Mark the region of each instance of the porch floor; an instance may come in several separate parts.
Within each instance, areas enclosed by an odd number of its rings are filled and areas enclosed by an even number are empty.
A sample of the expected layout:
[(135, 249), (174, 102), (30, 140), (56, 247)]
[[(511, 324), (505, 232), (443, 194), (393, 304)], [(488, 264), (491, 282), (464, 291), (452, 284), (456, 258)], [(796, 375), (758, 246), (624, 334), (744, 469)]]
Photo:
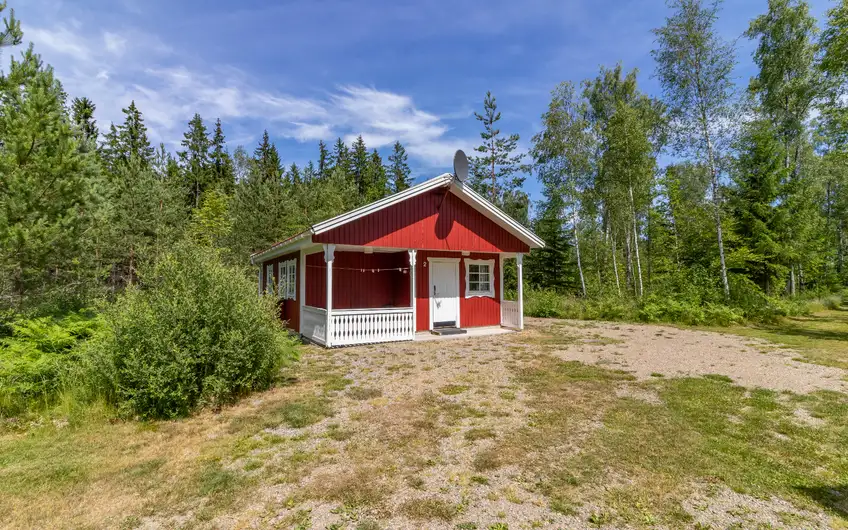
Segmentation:
[(429, 331), (416, 332), (414, 340), (419, 341), (444, 340), (460, 339), (465, 338), (513, 333), (515, 330), (505, 328), (498, 326), (488, 326), (486, 327), (480, 327), (464, 328), (467, 332), (463, 334), (445, 335), (437, 335), (433, 334)]

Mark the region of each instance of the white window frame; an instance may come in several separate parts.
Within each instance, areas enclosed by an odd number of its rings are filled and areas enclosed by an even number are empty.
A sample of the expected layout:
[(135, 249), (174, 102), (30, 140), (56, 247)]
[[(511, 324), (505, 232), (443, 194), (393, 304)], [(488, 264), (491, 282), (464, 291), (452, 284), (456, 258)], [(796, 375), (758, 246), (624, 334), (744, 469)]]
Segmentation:
[(266, 264), (264, 277), (265, 283), (265, 294), (272, 295), (274, 294), (274, 287), (275, 289), (274, 281), (273, 264)]
[[(480, 297), (486, 297), (495, 298), (495, 287), (494, 283), (495, 279), (495, 260), (493, 259), (484, 260), (464, 259), (465, 267), (465, 298)], [(472, 291), (470, 284), (470, 265), (488, 266), (489, 288), (487, 291), (482, 291), (478, 290)]]
[(290, 299), (296, 301), (297, 297), (296, 291), (297, 281), (297, 259), (291, 259), (278, 263), (278, 298), (285, 300)]

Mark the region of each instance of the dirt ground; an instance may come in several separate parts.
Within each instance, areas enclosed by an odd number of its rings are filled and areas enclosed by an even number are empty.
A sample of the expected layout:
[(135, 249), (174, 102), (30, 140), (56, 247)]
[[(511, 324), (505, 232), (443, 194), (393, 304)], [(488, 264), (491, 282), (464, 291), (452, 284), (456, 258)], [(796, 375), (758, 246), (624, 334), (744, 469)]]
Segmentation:
[[(515, 371), (533, 360), (540, 350), (559, 358), (632, 373), (637, 379), (617, 384), (615, 395), (657, 404), (660, 398), (638, 385), (639, 380), (722, 374), (739, 385), (802, 393), (823, 389), (845, 391), (844, 371), (793, 360), (793, 353), (765, 342), (714, 333), (655, 326), (530, 320), (524, 333), (434, 342), (404, 343), (329, 350), (309, 347), (302, 362), (316, 370), (335, 370), (350, 383), (332, 396), (333, 416), (302, 428), (280, 426), (267, 431), (287, 440), (269, 452), (255, 452), (251, 458), (282, 463), (310, 454), (308, 467), (296, 481), (264, 486), (239, 510), (211, 521), (213, 527), (354, 528), (470, 528), (592, 528), (604, 525), (603, 508), (589, 495), (571, 509), (552, 510), (552, 502), (534, 485), (538, 478), (520, 466), (510, 465), (489, 469), (479, 460), (496, 441), (535, 421), (525, 389), (515, 383)], [(810, 528), (829, 528), (830, 517), (822, 511), (800, 508), (780, 498), (761, 498), (737, 493), (725, 487), (695, 483), (688, 486), (689, 496), (681, 505), (700, 528), (799, 526)], [(570, 446), (558, 449), (564, 452), (579, 451), (580, 439), (605, 426), (596, 420), (574, 425)], [(140, 527), (154, 528), (179, 524), (181, 520), (150, 517)], [(551, 325), (570, 340), (551, 340)], [(605, 489), (629, 478), (610, 475)], [(247, 467), (244, 459), (232, 465)]]
[[(597, 322), (557, 321), (567, 325), (585, 339), (580, 345), (567, 345), (554, 353), (563, 359), (622, 369), (644, 380), (657, 373), (669, 377), (700, 376), (711, 374), (730, 376), (734, 383), (748, 387), (759, 387), (779, 391), (806, 393), (818, 390), (831, 390), (845, 392), (848, 388), (844, 370), (800, 361), (798, 353), (760, 339), (740, 337), (733, 335), (663, 326)], [(553, 325), (554, 321), (530, 319), (530, 327), (541, 331)]]

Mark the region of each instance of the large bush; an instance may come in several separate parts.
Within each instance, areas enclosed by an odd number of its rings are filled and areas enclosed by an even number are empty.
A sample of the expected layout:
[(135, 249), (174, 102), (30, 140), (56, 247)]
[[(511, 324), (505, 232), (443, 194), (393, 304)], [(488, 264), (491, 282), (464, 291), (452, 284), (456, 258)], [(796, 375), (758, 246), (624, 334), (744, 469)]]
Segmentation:
[(91, 312), (70, 313), (62, 317), (19, 318), (10, 324), (11, 335), (0, 339), (0, 415), (16, 414), (35, 405), (48, 405), (53, 401), (61, 388), (64, 376), (76, 363), (79, 343), (90, 337), (96, 330), (99, 322)]
[(274, 301), (257, 295), (255, 283), (240, 269), (223, 264), (215, 250), (184, 242), (141, 276), (141, 287), (128, 288), (104, 314), (104, 330), (87, 346), (88, 373), (98, 394), (104, 394), (125, 412), (144, 417), (168, 418), (185, 415), (200, 405), (217, 407), (253, 390), (268, 388), (284, 363), (296, 357), (296, 347), (279, 322)]

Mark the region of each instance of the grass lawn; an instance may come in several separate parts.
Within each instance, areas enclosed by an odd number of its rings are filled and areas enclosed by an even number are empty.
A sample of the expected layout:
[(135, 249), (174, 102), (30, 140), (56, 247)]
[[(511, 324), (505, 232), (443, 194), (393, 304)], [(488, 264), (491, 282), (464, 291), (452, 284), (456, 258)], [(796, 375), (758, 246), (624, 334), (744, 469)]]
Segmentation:
[(818, 364), (848, 369), (848, 306), (834, 310), (822, 310), (809, 316), (784, 318), (777, 324), (767, 325), (736, 326), (728, 328), (708, 328), (714, 331), (734, 333), (739, 335), (763, 339), (792, 348), (800, 353), (804, 360)]
[[(218, 526), (341, 529), (413, 528), (478, 529), (637, 527), (755, 528), (848, 526), (848, 396), (831, 390), (802, 394), (738, 386), (722, 375), (687, 377), (656, 376), (640, 379), (616, 367), (565, 360), (559, 352), (571, 348), (629, 349), (627, 339), (605, 340), (601, 329), (535, 324), (524, 333), (441, 342), (396, 344), (328, 351), (309, 347), (292, 377), (271, 391), (249, 397), (235, 407), (179, 421), (142, 423), (114, 420), (106, 409), (60, 410), (36, 422), (7, 422), (0, 432), (0, 527), (206, 528)], [(836, 347), (847, 312), (829, 312), (789, 322), (798, 329), (747, 328), (733, 332), (803, 341), (791, 345), (811, 360), (841, 367), (848, 362), (848, 352)]]

